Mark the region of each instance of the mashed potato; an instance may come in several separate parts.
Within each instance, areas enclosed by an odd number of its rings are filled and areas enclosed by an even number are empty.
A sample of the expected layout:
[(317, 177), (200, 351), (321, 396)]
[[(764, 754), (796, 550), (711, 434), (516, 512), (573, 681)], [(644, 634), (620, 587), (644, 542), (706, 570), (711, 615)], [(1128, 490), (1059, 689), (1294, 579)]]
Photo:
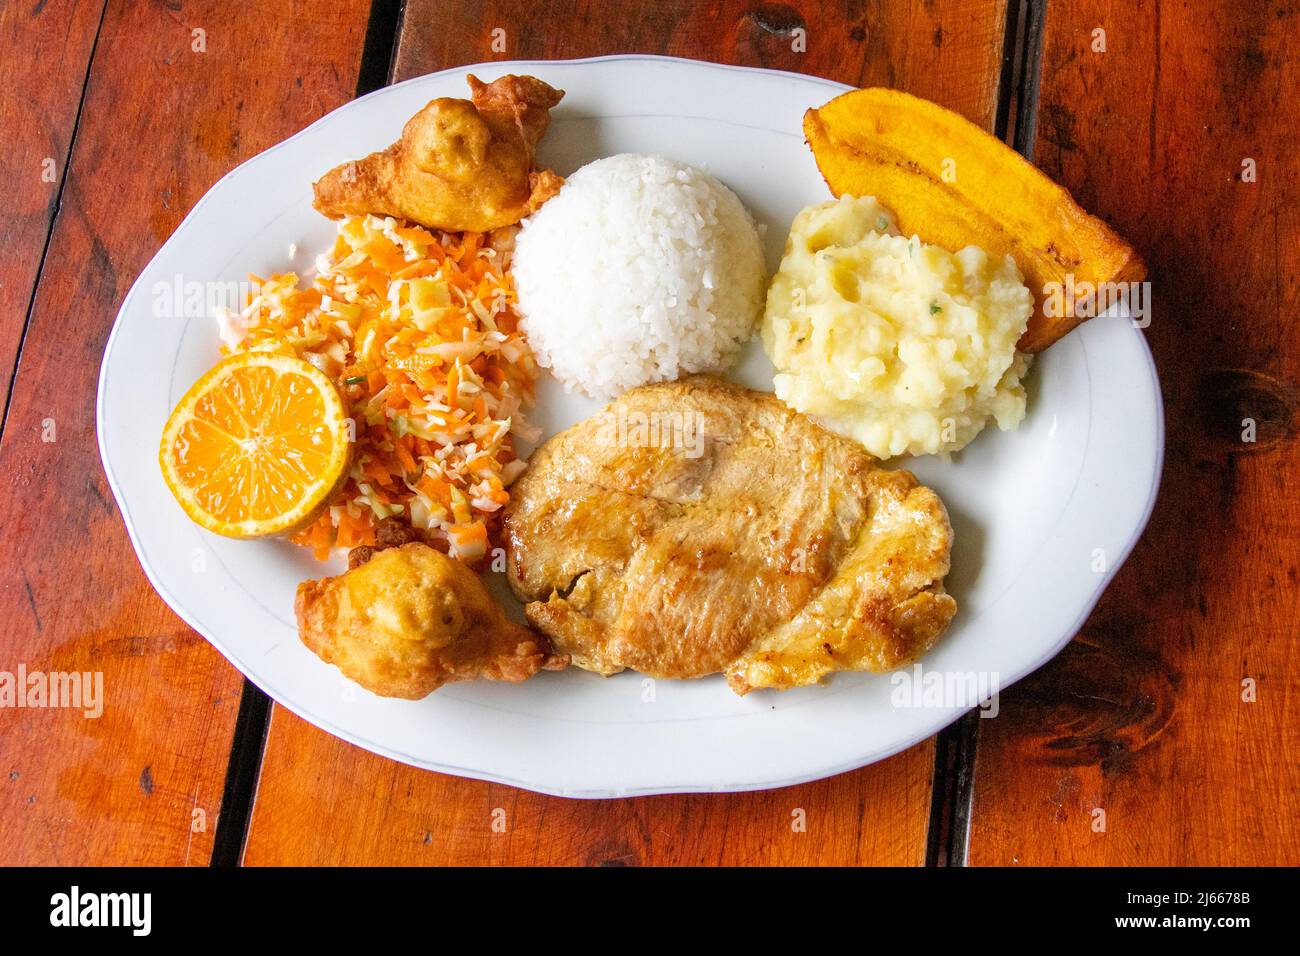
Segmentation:
[(1011, 258), (993, 259), (972, 245), (955, 253), (899, 235), (893, 215), (872, 198), (846, 197), (804, 209), (793, 222), (782, 263), (770, 286), (762, 330), (765, 349), (776, 367), (775, 393), (790, 406), (859, 441), (877, 458), (958, 450), (976, 436), (991, 416), (1002, 430), (1014, 428), (1024, 417), (1026, 397), (1021, 382), (1031, 360), (1014, 349), (1032, 312), (1033, 299)]

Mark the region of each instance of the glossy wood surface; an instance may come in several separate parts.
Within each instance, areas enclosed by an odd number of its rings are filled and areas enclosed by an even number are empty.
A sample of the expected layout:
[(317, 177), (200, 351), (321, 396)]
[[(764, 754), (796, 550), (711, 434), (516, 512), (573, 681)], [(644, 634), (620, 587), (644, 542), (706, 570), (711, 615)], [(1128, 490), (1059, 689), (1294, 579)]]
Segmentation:
[[(65, 42), (63, 63), (56, 45), (36, 58), (51, 74), (88, 75), (85, 100), (0, 442), (0, 529), (0, 669), (101, 674), (103, 715), (87, 718), (82, 708), (0, 709), (0, 863), (207, 864), (219, 818), (233, 729), (244, 680), (226, 660), (175, 616), (149, 586), (133, 553), (97, 457), (95, 398), (100, 360), (118, 307), (138, 273), (202, 194), (231, 168), (352, 97), (368, 11), (349, 3), (262, 3), (256, 12), (231, 17), (228, 4), (112, 2), (104, 13), (92, 61), (85, 40)], [(5, 5), (4, 70), (24, 55), (23, 43), (81, 29), (80, 18), (57, 5)], [(66, 137), (66, 107), (27, 113), (23, 123), (44, 124), (51, 148)], [(33, 18), (12, 34), (9, 19)]]
[[(208, 864), (226, 790), (243, 678), (157, 598), (136, 562), (97, 458), (94, 397), (105, 338), (129, 285), (194, 203), (226, 171), (350, 99), (367, 74), (398, 80), (466, 63), (643, 51), (804, 72), (852, 83), (893, 85), (944, 103), (990, 129), (1027, 63), (1027, 97), (1008, 110), (1022, 134), (1036, 129), (1034, 160), (1135, 243), (1150, 264), (1155, 313), (1146, 334), (1162, 378), (1169, 437), (1163, 490), (1149, 529), (1076, 640), (1055, 661), (1002, 695), (1000, 717), (977, 722), (968, 859), (973, 865), (1300, 863), (1300, 700), (1295, 633), (1300, 616), (1300, 498), (1291, 487), (1300, 461), (1300, 355), (1291, 338), (1300, 297), (1300, 223), (1293, 139), (1300, 122), (1300, 13), (1293, 5), (1052, 0), (1045, 5), (1038, 72), (1003, 0), (597, 3), (580, 0), (403, 3), (269, 1), (236, 15), (223, 3), (47, 2), (0, 7), (1, 218), (8, 243), (0, 267), (0, 395), (6, 396), (0, 452), (0, 670), (102, 674), (103, 716), (66, 708), (0, 708), (0, 863)], [(260, 775), (228, 784), (253, 802), (251, 818), (224, 821), (246, 864), (923, 864), (933, 807), (954, 783), (932, 740), (874, 766), (817, 783), (765, 793), (574, 801), (414, 770), (361, 751), (274, 707), (267, 735), (240, 744)]]

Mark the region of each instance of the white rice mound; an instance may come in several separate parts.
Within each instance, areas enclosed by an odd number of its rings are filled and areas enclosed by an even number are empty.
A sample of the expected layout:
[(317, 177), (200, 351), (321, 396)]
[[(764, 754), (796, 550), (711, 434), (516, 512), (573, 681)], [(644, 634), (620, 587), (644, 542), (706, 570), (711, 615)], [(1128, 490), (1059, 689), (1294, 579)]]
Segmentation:
[(752, 217), (735, 194), (715, 178), (689, 165), (655, 156), (620, 154), (592, 162), (573, 174), (559, 192), (525, 223), (517, 238), (513, 266), (523, 329), (540, 365), (549, 369), (569, 390), (578, 389), (595, 398), (608, 398), (645, 383), (673, 380), (685, 374), (724, 370), (753, 331), (766, 297), (763, 247)]

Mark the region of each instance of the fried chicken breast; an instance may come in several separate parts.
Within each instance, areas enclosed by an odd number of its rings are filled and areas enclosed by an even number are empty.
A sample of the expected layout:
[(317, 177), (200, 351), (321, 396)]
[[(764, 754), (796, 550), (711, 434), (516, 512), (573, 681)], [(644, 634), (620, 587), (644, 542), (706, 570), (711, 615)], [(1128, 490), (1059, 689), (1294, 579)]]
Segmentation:
[(463, 564), (422, 543), (415, 542), (379, 551), (341, 576), (300, 583), (295, 604), (301, 640), (323, 660), (336, 665), (343, 674), (377, 695), (419, 700), (446, 683), (480, 678), (519, 682), (544, 669), (561, 669), (567, 661), (550, 653), (546, 639), (509, 620), (489, 594), (480, 578)]
[(314, 184), (314, 208), (331, 218), (370, 214), (389, 215), (441, 230), (485, 232), (520, 221), (558, 191), (564, 181), (552, 171), (534, 171), (535, 149), (549, 123), (549, 112), (564, 94), (532, 76), (505, 75), (486, 85), (470, 74), (471, 100), (444, 98), (432, 100), (406, 123), (401, 139), (383, 151), (334, 168)]
[(906, 471), (881, 469), (857, 443), (827, 431), (773, 397), (705, 376), (633, 389), (594, 417), (556, 436), (534, 453), (528, 469), (514, 485), (504, 519), (510, 582), (532, 623), (578, 666), (606, 675), (630, 668), (659, 678), (691, 678), (722, 672), (735, 692), (811, 684), (838, 670), (889, 671), (913, 661), (933, 645), (955, 614), (956, 603), (942, 588), (949, 566), (952, 532), (943, 502)]

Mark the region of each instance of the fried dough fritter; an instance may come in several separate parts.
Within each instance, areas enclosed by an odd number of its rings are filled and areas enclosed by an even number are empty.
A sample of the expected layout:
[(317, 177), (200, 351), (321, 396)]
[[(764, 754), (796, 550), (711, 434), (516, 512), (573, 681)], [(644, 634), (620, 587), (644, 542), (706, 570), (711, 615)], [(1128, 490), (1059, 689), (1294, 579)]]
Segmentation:
[(467, 77), (472, 99), (440, 98), (431, 101), (406, 123), (401, 139), (384, 150), (332, 169), (314, 184), (314, 208), (333, 219), (366, 214), (389, 215), (448, 232), (485, 232), (520, 221), (558, 191), (564, 180), (551, 171), (534, 171), (535, 148), (549, 124), (549, 112), (565, 94), (532, 76), (505, 75), (486, 85), (472, 75)]
[(338, 576), (299, 584), (295, 606), (302, 642), (323, 660), (336, 665), (344, 675), (377, 695), (419, 700), (446, 683), (480, 678), (519, 682), (544, 669), (562, 669), (568, 661), (550, 653), (547, 639), (509, 620), (476, 574), (460, 562), (417, 541), (379, 551), (362, 564)]
[(837, 670), (889, 671), (913, 661), (933, 645), (955, 614), (955, 602), (942, 588), (949, 567), (952, 531), (941, 499), (906, 471), (881, 469), (859, 444), (829, 432), (774, 398), (705, 376), (633, 389), (598, 415), (551, 439), (535, 453), (525, 474), (513, 485), (504, 520), (510, 584), (525, 605), (528, 619), (578, 666), (607, 675), (629, 668), (660, 678), (691, 678), (722, 672), (735, 692), (808, 685)]

